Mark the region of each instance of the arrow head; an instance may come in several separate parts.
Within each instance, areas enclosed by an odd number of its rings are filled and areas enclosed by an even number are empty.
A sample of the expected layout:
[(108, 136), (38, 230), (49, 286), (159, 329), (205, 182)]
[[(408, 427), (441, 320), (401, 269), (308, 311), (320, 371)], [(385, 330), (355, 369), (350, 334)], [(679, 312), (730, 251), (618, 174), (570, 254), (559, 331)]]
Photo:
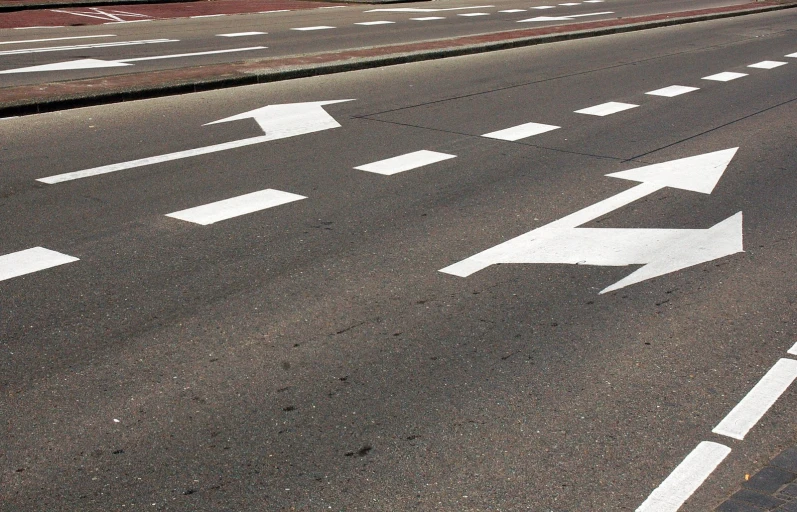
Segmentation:
[(690, 157), (609, 174), (607, 176), (640, 182), (710, 194), (723, 174), (727, 166), (734, 156), (738, 148), (732, 148)]
[(322, 106), (354, 100), (348, 99), (343, 100), (334, 100), (276, 105), (270, 105), (205, 124), (209, 125), (252, 118), (258, 123), (268, 137), (273, 140), (340, 127), (341, 125), (323, 109)]
[(648, 263), (623, 279), (601, 291), (602, 294), (612, 291), (646, 280), (743, 251), (742, 211), (708, 229), (690, 230), (683, 230), (684, 235), (679, 241), (660, 251), (655, 260)]

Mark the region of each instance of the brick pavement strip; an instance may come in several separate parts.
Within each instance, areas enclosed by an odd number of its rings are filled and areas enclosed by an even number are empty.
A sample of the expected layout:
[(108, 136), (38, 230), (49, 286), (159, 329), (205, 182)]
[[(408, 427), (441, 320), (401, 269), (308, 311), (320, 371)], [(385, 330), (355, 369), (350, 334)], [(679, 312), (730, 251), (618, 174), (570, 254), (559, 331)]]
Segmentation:
[(786, 512), (797, 512), (797, 445), (786, 450), (776, 457), (766, 466), (742, 484), (742, 488), (715, 509), (716, 512), (758, 512), (763, 511)]

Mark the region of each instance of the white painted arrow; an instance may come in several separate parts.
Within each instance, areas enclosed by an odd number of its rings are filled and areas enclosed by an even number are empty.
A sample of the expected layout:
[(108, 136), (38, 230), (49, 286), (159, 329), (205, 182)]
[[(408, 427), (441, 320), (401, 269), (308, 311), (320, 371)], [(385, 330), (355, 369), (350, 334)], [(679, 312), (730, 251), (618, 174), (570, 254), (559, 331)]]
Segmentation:
[(518, 20), (518, 22), (536, 22), (559, 21), (566, 21), (581, 17), (596, 16), (614, 14), (614, 12), (599, 12), (597, 13), (590, 13), (573, 15), (563, 16), (541, 16), (522, 20)]
[(347, 99), (277, 105), (271, 105), (206, 124), (213, 124), (252, 118), (258, 123), (266, 135), (151, 157), (72, 172), (38, 179), (36, 180), (48, 184), (54, 184), (139, 167), (185, 158), (217, 152), (290, 137), (340, 127), (339, 123), (323, 109), (323, 106), (352, 100)]
[(175, 54), (114, 60), (91, 59), (91, 58), (18, 68), (0, 71), (0, 74), (31, 73), (36, 72), (77, 70), (103, 68), (131, 66), (133, 62), (180, 58), (210, 55), (265, 49), (268, 47), (262, 46), (239, 48), (201, 52)]
[(743, 251), (742, 240), (742, 212), (738, 213), (708, 229), (651, 229), (579, 228), (577, 227), (666, 187), (676, 188), (710, 194), (738, 149), (733, 148), (610, 174), (608, 176), (641, 182), (641, 184), (565, 217), (500, 244), (445, 268), (440, 272), (466, 277), (493, 264), (508, 263), (548, 263), (620, 266), (640, 264), (644, 266), (599, 293), (604, 293), (675, 271)]

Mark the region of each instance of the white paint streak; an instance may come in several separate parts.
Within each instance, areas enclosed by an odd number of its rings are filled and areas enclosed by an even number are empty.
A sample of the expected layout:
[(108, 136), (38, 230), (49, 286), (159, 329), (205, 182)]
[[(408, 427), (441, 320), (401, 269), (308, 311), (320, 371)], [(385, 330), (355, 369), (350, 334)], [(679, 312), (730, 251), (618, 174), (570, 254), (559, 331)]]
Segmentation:
[(242, 37), (260, 35), (265, 35), (268, 33), (264, 32), (252, 31), (254, 32), (243, 32), (233, 33), (217, 34), (217, 36), (222, 37)]
[(274, 10), (264, 11), (258, 12), (261, 14), (281, 13), (282, 12), (291, 12), (291, 10), (289, 9), (282, 9), (278, 10)]
[(532, 7), (532, 9), (542, 10), (551, 9), (555, 8), (555, 6), (546, 5), (544, 6), (540, 6)]
[(354, 169), (385, 175), (391, 175), (450, 159), (456, 156), (437, 152), (423, 150), (411, 153), (372, 163), (357, 167)]
[(490, 8), (494, 7), (494, 5), (484, 5), (480, 6), (459, 7), (451, 8), (382, 8), (372, 9), (364, 12), (368, 13), (373, 12), (394, 12), (417, 13), (426, 13), (447, 11), (468, 10)]
[(289, 30), (302, 31), (311, 31), (322, 30), (333, 29), (337, 27), (329, 26), (311, 26), (309, 27), (292, 28)]
[(470, 17), (487, 16), (491, 14), (489, 13), (485, 13), (482, 12), (478, 13), (466, 13), (456, 14), (459, 16), (466, 17)]
[(651, 95), (667, 97), (673, 97), (698, 90), (700, 88), (684, 86), (675, 85), (667, 87), (645, 93)]
[(790, 54), (784, 56), (786, 57), (793, 58), (797, 58), (797, 53), (794, 53)]
[(509, 141), (516, 141), (528, 137), (548, 132), (554, 130), (558, 129), (561, 127), (551, 125), (536, 123), (528, 123), (482, 135), (484, 137)]
[(747, 434), (786, 390), (797, 377), (797, 361), (785, 358), (778, 361), (770, 370), (742, 400), (720, 423), (712, 432), (740, 440)]
[(445, 19), (445, 17), (438, 17), (432, 16), (434, 17), (426, 17), (410, 18), (410, 20), (417, 21), (425, 21), (438, 20)]
[(36, 39), (13, 41), (0, 41), (0, 45), (33, 43), (65, 40), (86, 39), (94, 38), (117, 37), (113, 34), (105, 34), (103, 35), (75, 36), (71, 37), (60, 37), (54, 38)]
[(614, 14), (614, 12), (599, 12), (595, 13), (589, 13), (573, 15), (559, 16), (541, 16), (517, 21), (520, 22), (536, 22), (559, 21), (567, 21), (582, 17), (595, 16), (599, 16), (611, 14)]
[(497, 12), (504, 13), (509, 13), (526, 12), (526, 10), (524, 9), (509, 9), (505, 10), (501, 10)]
[(0, 52), (0, 56), (49, 52), (66, 51), (79, 50), (95, 48), (103, 48), (121, 46), (126, 46), (148, 44), (155, 44), (171, 42), (178, 42), (178, 40), (168, 39), (156, 39), (152, 40), (127, 41), (119, 42), (97, 43), (91, 44), (53, 47), (35, 48), (13, 50), (9, 50)]
[(389, 24), (393, 24), (396, 22), (390, 21), (373, 21), (369, 22), (360, 22), (354, 24), (356, 25), (369, 26), (384, 25)]
[(638, 105), (616, 102), (609, 102), (591, 107), (590, 107), (575, 111), (575, 113), (578, 113), (596, 116), (605, 116), (638, 107)]
[(753, 64), (746, 66), (750, 68), (765, 69), (773, 69), (787, 64), (786, 62), (774, 61), (764, 61)]
[(665, 480), (636, 510), (636, 512), (676, 512), (683, 504), (702, 484), (732, 450), (726, 446), (711, 442), (701, 442), (675, 469)]
[(702, 78), (705, 80), (710, 80), (715, 81), (726, 82), (743, 77), (748, 76), (748, 75), (743, 73), (729, 72), (724, 72), (712, 75)]
[(303, 196), (273, 189), (268, 189), (256, 192), (168, 214), (166, 216), (202, 225), (206, 225), (285, 204), (307, 198)]
[(41, 247), (33, 248), (1, 256), (0, 257), (0, 281), (28, 274), (49, 268), (73, 262), (79, 259)]
[(96, 59), (82, 59), (74, 61), (62, 62), (40, 65), (23, 68), (19, 68), (1, 71), (0, 74), (8, 74), (55, 71), (92, 69), (129, 66), (132, 64), (127, 64), (115, 61), (107, 61)]
[(218, 17), (227, 16), (227, 14), (211, 14), (207, 15), (201, 15), (191, 16), (189, 17), (193, 19), (206, 18), (211, 18)]

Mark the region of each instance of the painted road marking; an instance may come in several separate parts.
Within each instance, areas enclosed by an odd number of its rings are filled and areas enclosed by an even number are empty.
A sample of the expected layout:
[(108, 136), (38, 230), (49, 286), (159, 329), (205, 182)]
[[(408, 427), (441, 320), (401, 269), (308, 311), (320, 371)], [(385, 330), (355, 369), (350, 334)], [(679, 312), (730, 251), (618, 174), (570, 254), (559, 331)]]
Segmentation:
[(785, 359), (779, 360), (770, 370), (742, 400), (719, 424), (712, 432), (741, 440), (755, 425), (786, 390), (797, 377), (797, 360)]
[(55, 12), (87, 17), (97, 19), (113, 21), (125, 21), (124, 17), (141, 18), (152, 18), (152, 16), (141, 14), (117, 10), (105, 10), (95, 7), (90, 7), (88, 11), (78, 12), (80, 11), (72, 11), (52, 9), (51, 12)]
[(394, 12), (417, 13), (426, 13), (446, 11), (468, 10), (489, 8), (496, 7), (493, 5), (483, 5), (479, 6), (460, 7), (450, 8), (382, 8), (372, 9), (364, 12), (368, 13), (373, 12)]
[(396, 22), (390, 21), (371, 21), (369, 22), (360, 22), (354, 24), (356, 25), (369, 26), (380, 25), (393, 24)]
[(793, 58), (797, 58), (797, 53), (794, 53), (790, 54), (784, 56), (786, 57)]
[(0, 281), (9, 279), (80, 260), (77, 258), (41, 247), (33, 248), (1, 256), (0, 257)]
[(614, 14), (614, 12), (599, 12), (595, 13), (590, 13), (573, 15), (561, 16), (541, 16), (517, 21), (520, 22), (536, 22), (559, 21), (566, 21), (571, 20), (582, 17), (593, 16), (597, 16), (610, 14)]
[(445, 19), (445, 17), (421, 17), (417, 18), (410, 18), (410, 20), (419, 21), (425, 21), (438, 20)]
[(17, 27), (13, 28), (16, 30), (37, 29), (47, 29), (60, 28), (64, 28), (64, 26), (28, 26), (26, 27)]
[(273, 189), (267, 189), (251, 193), (232, 198), (211, 203), (168, 214), (165, 216), (202, 225), (206, 225), (285, 204), (307, 198), (303, 196)]
[(165, 59), (189, 57), (209, 55), (237, 52), (259, 50), (269, 48), (265, 46), (257, 46), (253, 47), (235, 48), (230, 49), (200, 52), (154, 56), (125, 59), (114, 61), (123, 63), (136, 62)]
[(559, 129), (560, 127), (551, 125), (536, 123), (532, 122), (493, 132), (482, 135), (484, 137), (509, 141), (516, 141), (521, 139)]
[(289, 9), (281, 9), (277, 10), (271, 10), (258, 12), (258, 13), (263, 14), (268, 14), (286, 12), (291, 12), (291, 10)]
[(699, 444), (651, 494), (635, 512), (676, 512), (681, 506), (695, 491), (727, 456), (732, 451), (729, 447), (716, 443), (703, 441)]
[(201, 155), (243, 147), (250, 145), (336, 128), (342, 126), (324, 110), (323, 106), (353, 100), (328, 100), (324, 101), (274, 105), (270, 105), (206, 124), (214, 124), (247, 119), (254, 119), (266, 135), (151, 157), (88, 169), (37, 179), (37, 181), (49, 184), (54, 184), (89, 177)]
[(790, 349), (789, 349), (787, 353), (793, 355), (797, 355), (797, 343), (795, 343), (795, 345)]
[(268, 33), (264, 32), (252, 31), (254, 32), (225, 33), (227, 34), (217, 34), (217, 36), (222, 37), (242, 37), (260, 35), (265, 35)]
[(748, 75), (743, 73), (729, 72), (723, 72), (717, 74), (708, 76), (702, 78), (705, 80), (711, 80), (715, 81), (726, 82), (743, 77)]
[(559, 4), (557, 5), (564, 6), (574, 6), (581, 5), (581, 3), (574, 3), (570, 2), (572, 3), (565, 3)]
[(480, 13), (466, 13), (456, 14), (459, 16), (466, 17), (470, 17), (485, 16), (490, 15), (490, 13), (478, 12)]
[(767, 69), (773, 69), (787, 64), (786, 62), (774, 61), (764, 61), (750, 65), (746, 66), (750, 68)]
[(605, 1), (603, 0), (585, 0), (584, 3), (602, 3)]
[(605, 116), (638, 107), (638, 105), (618, 102), (609, 102), (575, 111), (577, 113), (598, 116)]
[(25, 54), (49, 52), (64, 51), (121, 46), (167, 43), (170, 42), (179, 42), (179, 40), (169, 39), (155, 39), (151, 40), (125, 41), (119, 42), (97, 43), (92, 44), (65, 46), (9, 50), (0, 52), (0, 56), (9, 55)]
[(552, 9), (556, 7), (554, 6), (546, 5), (544, 6), (540, 6), (532, 7), (532, 9), (543, 10), (548, 9)]
[(322, 30), (333, 29), (337, 27), (329, 26), (311, 26), (309, 27), (292, 28), (289, 30), (304, 31), (311, 31)]
[(690, 92), (695, 91), (700, 89), (696, 87), (681, 86), (677, 85), (667, 87), (646, 93), (644, 94), (653, 95), (667, 97), (673, 97)]
[(95, 38), (116, 37), (116, 35), (112, 34), (106, 34), (102, 35), (77, 36), (69, 37), (59, 37), (55, 38), (35, 39), (28, 40), (10, 41), (0, 41), (0, 45), (11, 44), (18, 44), (33, 43), (54, 41)]
[(354, 169), (385, 175), (392, 175), (435, 163), (457, 157), (453, 155), (425, 150), (422, 150), (411, 153), (356, 167)]
[(497, 12), (504, 13), (511, 13), (524, 12), (527, 10), (523, 9), (509, 9), (505, 10), (501, 10)]

